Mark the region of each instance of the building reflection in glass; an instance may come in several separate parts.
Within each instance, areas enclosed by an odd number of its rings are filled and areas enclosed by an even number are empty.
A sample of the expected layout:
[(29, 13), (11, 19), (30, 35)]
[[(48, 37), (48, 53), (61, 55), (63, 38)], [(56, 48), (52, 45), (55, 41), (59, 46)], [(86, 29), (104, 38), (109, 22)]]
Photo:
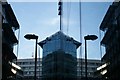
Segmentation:
[(38, 43), (43, 49), (43, 54), (42, 69), (42, 76), (43, 80), (68, 80), (68, 79), (70, 80), (77, 79), (77, 59), (76, 50), (81, 44), (81, 43), (76, 41), (72, 38), (68, 36), (67, 36), (62, 32), (60, 31), (56, 33), (49, 37), (48, 37), (44, 40)]

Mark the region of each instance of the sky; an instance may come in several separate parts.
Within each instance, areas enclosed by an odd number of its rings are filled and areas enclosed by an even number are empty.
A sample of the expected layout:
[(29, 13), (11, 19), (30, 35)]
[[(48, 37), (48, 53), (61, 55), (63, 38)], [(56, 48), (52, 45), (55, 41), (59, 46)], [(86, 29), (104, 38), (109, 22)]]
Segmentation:
[[(19, 45), (18, 54), (18, 58), (31, 58), (35, 51), (35, 40), (28, 40), (24, 38), (24, 35), (30, 33), (35, 34), (39, 36), (38, 42), (39, 42), (45, 39), (58, 31), (59, 31), (59, 25), (58, 6), (58, 2), (8, 2), (10, 3), (13, 10), (18, 21), (20, 25), (20, 29), (18, 30), (15, 32), (17, 37), (19, 30), (20, 30)], [(82, 53), (82, 57), (84, 57), (84, 36), (88, 35), (93, 34), (98, 36), (98, 39), (94, 41), (87, 41), (87, 50), (88, 58), (93, 59), (99, 59), (101, 58), (100, 53), (100, 48), (99, 44), (100, 42), (99, 31), (99, 27), (111, 2), (82, 2), (81, 5), (81, 15), (82, 33)], [(80, 18), (79, 11), (80, 11), (78, 2), (65, 2), (63, 6), (63, 23), (62, 21), (63, 28), (63, 32), (67, 35), (74, 38), (75, 40), (80, 41)], [(17, 44), (14, 49), (14, 52), (17, 56)], [(41, 49), (37, 52), (40, 53), (40, 57), (42, 57), (42, 49), (40, 48)], [(77, 52), (78, 56), (76, 57), (79, 57), (79, 48)], [(38, 47), (39, 49), (39, 46)], [(38, 55), (39, 57), (39, 54)]]

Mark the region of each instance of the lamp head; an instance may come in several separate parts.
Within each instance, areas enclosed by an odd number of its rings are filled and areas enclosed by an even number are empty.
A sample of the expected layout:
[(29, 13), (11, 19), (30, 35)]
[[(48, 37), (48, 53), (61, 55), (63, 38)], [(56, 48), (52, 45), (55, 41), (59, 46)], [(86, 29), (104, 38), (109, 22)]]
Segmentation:
[(24, 37), (29, 40), (32, 39), (38, 39), (38, 36), (34, 34), (26, 34)]
[(98, 37), (95, 35), (88, 35), (83, 38), (86, 40), (96, 40)]

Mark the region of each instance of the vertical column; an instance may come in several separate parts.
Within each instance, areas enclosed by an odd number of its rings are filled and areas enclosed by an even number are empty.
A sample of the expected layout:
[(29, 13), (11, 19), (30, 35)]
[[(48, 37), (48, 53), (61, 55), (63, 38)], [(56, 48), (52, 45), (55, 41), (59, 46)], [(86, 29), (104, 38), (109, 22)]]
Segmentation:
[(87, 42), (85, 38), (85, 76), (86, 79), (84, 80), (88, 80), (87, 77), (87, 43), (86, 42)]
[(62, 8), (63, 4), (62, 0), (59, 0), (59, 4), (58, 2), (59, 7), (58, 10), (59, 10), (58, 15), (60, 15), (60, 31), (63, 31), (62, 26)]
[(36, 39), (35, 52), (35, 69), (34, 80), (37, 80), (37, 75), (36, 77), (37, 73), (36, 75), (37, 71), (37, 47), (38, 39), (38, 35)]
[(2, 2), (0, 0), (0, 80), (2, 79)]

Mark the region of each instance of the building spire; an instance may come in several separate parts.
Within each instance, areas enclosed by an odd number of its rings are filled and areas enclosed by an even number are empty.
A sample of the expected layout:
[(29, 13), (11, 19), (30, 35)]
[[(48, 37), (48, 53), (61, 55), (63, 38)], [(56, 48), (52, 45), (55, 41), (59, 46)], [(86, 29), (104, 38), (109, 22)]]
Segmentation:
[(59, 7), (58, 10), (59, 10), (58, 15), (60, 15), (60, 30), (62, 33), (62, 8), (63, 4), (62, 0), (59, 0), (59, 4), (58, 2)]

